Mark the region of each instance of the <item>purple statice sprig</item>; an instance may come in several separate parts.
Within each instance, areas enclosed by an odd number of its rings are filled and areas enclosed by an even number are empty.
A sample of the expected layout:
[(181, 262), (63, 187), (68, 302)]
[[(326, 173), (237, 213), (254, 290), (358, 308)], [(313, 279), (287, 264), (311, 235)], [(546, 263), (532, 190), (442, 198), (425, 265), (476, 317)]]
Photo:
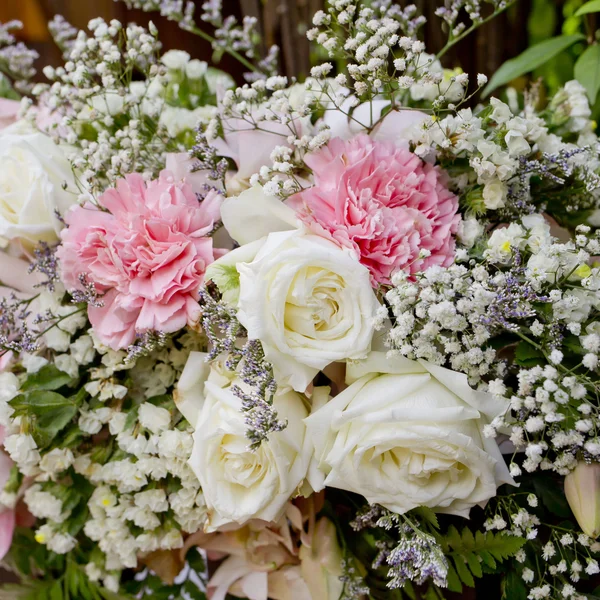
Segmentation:
[(17, 354), (22, 352), (33, 353), (40, 349), (37, 340), (39, 333), (31, 328), (28, 320), (31, 315), (30, 306), (33, 298), (23, 299), (14, 294), (0, 299), (0, 348), (5, 352), (13, 352)]
[[(569, 180), (575, 179), (589, 192), (600, 185), (598, 176), (584, 166), (577, 164), (571, 160), (575, 156), (586, 153), (594, 153), (589, 146), (567, 149), (563, 149), (556, 153), (543, 153), (536, 158), (519, 157), (517, 171), (509, 183), (506, 205), (498, 211), (498, 220), (509, 220), (516, 215), (532, 214), (538, 212), (546, 207), (534, 203), (534, 196), (540, 194), (532, 194), (532, 182), (534, 177), (544, 183), (547, 188), (562, 190)], [(577, 208), (588, 208), (590, 193), (583, 194), (585, 205)], [(571, 197), (571, 202), (578, 199)]]
[(204, 331), (208, 338), (210, 349), (207, 360), (212, 361), (225, 356), (225, 367), (232, 372), (236, 370), (243, 385), (232, 385), (231, 391), (242, 401), (242, 411), (245, 415), (246, 435), (250, 442), (250, 449), (256, 449), (268, 438), (269, 434), (283, 430), (288, 423), (279, 420), (277, 412), (273, 407), (273, 399), (277, 389), (272, 366), (266, 359), (262, 345), (259, 340), (248, 340), (246, 331), (237, 318), (235, 310), (212, 295), (209, 289), (205, 288), (200, 291), (200, 302), (203, 311), (201, 320)]
[(509, 331), (516, 331), (520, 329), (520, 322), (537, 314), (534, 304), (551, 302), (549, 296), (536, 292), (527, 278), (520, 251), (516, 248), (512, 248), (512, 266), (506, 273), (502, 284), (491, 284), (495, 291), (494, 298), (487, 308), (486, 314), (481, 316), (481, 323), (491, 329), (503, 329)]
[(355, 531), (367, 529), (378, 529), (390, 533), (389, 537), (376, 541), (378, 552), (371, 567), (377, 569), (385, 565), (389, 567), (387, 574), (388, 578), (387, 586), (391, 589), (403, 588), (409, 582), (420, 585), (431, 579), (437, 587), (446, 587), (449, 565), (442, 548), (435, 537), (422, 529), (418, 520), (411, 516), (397, 514), (377, 504), (364, 507), (350, 524)]
[(83, 289), (75, 289), (69, 290), (73, 303), (84, 303), (96, 308), (100, 308), (104, 307), (104, 301), (102, 300), (102, 296), (97, 290), (94, 282), (89, 280), (87, 274), (81, 273), (78, 278)]
[(60, 281), (60, 277), (58, 267), (58, 261), (56, 255), (57, 246), (52, 246), (45, 242), (41, 242), (34, 248), (34, 257), (29, 267), (29, 274), (36, 272), (44, 276), (45, 280), (37, 284), (36, 287), (46, 287), (51, 292), (55, 292), (56, 284)]
[(355, 565), (355, 560), (348, 557), (342, 560), (342, 574), (339, 579), (344, 585), (340, 600), (361, 600), (366, 597), (370, 596), (370, 589), (366, 584), (362, 576)]
[(143, 357), (149, 356), (159, 350), (165, 348), (169, 341), (170, 337), (168, 333), (157, 331), (148, 331), (138, 333), (135, 342), (127, 348), (127, 355), (124, 360), (125, 364), (133, 364), (139, 359)]

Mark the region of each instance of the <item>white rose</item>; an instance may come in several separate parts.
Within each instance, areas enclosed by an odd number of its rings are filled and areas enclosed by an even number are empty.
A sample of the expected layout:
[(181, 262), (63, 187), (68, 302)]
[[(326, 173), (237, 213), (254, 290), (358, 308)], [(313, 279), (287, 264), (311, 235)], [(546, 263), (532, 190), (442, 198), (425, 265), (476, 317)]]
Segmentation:
[[(18, 122), (14, 126), (4, 129), (0, 135), (0, 236), (6, 239), (22, 238), (35, 244), (40, 241), (52, 242), (57, 240), (61, 224), (54, 211), (64, 214), (77, 198), (74, 192), (74, 181), (71, 166), (60, 148), (49, 137)], [(66, 181), (71, 191), (63, 189), (63, 185)]]
[(310, 457), (305, 446), (305, 428), (303, 420), (307, 414), (302, 397), (294, 392), (275, 394), (274, 407), (280, 419), (287, 420), (287, 427), (279, 432), (273, 433), (255, 450), (250, 450), (241, 400), (231, 390), (232, 384), (243, 385), (231, 372), (203, 368), (206, 354), (192, 352), (186, 365), (176, 394), (179, 407), (188, 421), (195, 425), (194, 443), (189, 463), (201, 484), (208, 511), (208, 531), (229, 523), (243, 524), (251, 518), (274, 521), (280, 517), (287, 503), (305, 478)]
[(331, 486), (361, 494), (371, 503), (378, 503), (393, 511), (401, 514), (419, 506), (426, 506), (440, 512), (466, 516), (474, 505), (483, 505), (496, 494), (497, 485), (513, 482), (495, 441), (482, 435), (483, 426), (506, 410), (507, 403), (490, 394), (474, 391), (468, 386), (466, 376), (423, 361), (417, 362), (402, 358), (387, 358), (385, 353), (373, 352), (366, 361), (348, 364), (347, 380), (350, 386), (306, 419), (307, 435), (314, 445), (317, 470), (311, 468), (309, 482), (316, 491)]
[[(262, 242), (256, 242), (260, 247), (253, 260), (236, 264), (239, 278), (238, 318), (248, 332), (248, 338), (261, 340), (267, 359), (273, 364), (277, 380), (302, 392), (319, 371), (334, 361), (364, 358), (370, 350), (374, 331), (374, 318), (380, 306), (370, 284), (369, 273), (350, 250), (340, 248), (333, 242), (301, 230), (270, 233)], [(233, 264), (237, 250), (224, 257), (228, 264)], [(243, 247), (238, 251), (247, 260), (247, 250)]]

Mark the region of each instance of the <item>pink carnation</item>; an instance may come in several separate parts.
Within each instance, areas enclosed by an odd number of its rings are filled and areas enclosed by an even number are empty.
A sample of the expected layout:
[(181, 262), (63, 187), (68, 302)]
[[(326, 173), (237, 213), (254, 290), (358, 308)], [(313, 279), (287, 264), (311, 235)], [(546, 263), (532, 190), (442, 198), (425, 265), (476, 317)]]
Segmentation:
[(92, 325), (101, 341), (115, 350), (133, 344), (137, 332), (149, 331), (174, 332), (197, 321), (200, 311), (197, 299), (207, 266), (215, 259), (212, 238), (208, 236), (219, 217), (221, 197), (213, 191), (200, 203), (188, 184), (176, 183), (170, 171), (163, 171), (158, 179), (147, 184), (139, 174), (129, 175), (99, 197), (99, 207), (88, 204), (74, 207), (66, 216), (67, 228), (62, 231), (62, 243), (58, 250), (63, 280), (67, 289), (82, 289), (80, 276), (84, 275), (102, 295), (102, 307), (89, 306), (88, 313)]
[[(298, 217), (316, 233), (329, 237), (341, 245), (353, 249), (361, 261), (370, 271), (373, 284), (389, 284), (392, 273), (401, 269), (413, 273), (434, 265), (447, 266), (453, 262), (455, 242), (452, 234), (456, 233), (460, 217), (457, 213), (458, 203), (456, 196), (447, 189), (443, 172), (435, 166), (425, 163), (414, 154), (389, 142), (375, 141), (363, 134), (347, 141), (335, 138), (323, 149), (307, 157), (306, 162), (313, 172), (316, 185), (290, 198), (289, 204), (297, 211)], [(429, 257), (418, 258), (421, 250), (429, 251)]]

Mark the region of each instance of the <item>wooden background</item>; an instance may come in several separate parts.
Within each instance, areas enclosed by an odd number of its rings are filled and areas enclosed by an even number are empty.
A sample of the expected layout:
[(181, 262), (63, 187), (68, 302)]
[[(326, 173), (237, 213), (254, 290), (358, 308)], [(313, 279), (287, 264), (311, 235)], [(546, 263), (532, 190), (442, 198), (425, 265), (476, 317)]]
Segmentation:
[[(92, 17), (117, 18), (123, 22), (135, 21), (144, 25), (150, 18), (158, 26), (165, 49), (178, 48), (185, 49), (195, 58), (211, 60), (210, 45), (192, 34), (182, 31), (174, 24), (154, 13), (150, 15), (127, 9), (123, 3), (112, 0), (0, 0), (0, 22), (17, 18), (25, 23), (22, 39), (38, 50), (41, 56), (40, 64), (59, 64), (60, 56), (50, 40), (45, 23), (57, 14), (61, 14), (76, 27), (83, 28)], [(324, 0), (224, 0), (225, 11), (238, 16), (251, 15), (258, 17), (266, 44), (278, 43), (282, 50), (282, 66), (285, 74), (303, 77), (309, 70), (309, 50), (305, 32), (310, 25), (310, 16), (323, 6)], [(527, 19), (533, 0), (518, 0), (517, 5), (509, 11), (480, 29), (453, 49), (444, 59), (445, 66), (460, 66), (471, 75), (481, 72), (491, 75), (503, 61), (521, 52), (527, 45)], [(444, 0), (411, 0), (428, 19), (425, 34), (429, 52), (441, 49), (444, 38), (439, 26), (440, 20), (433, 15), (435, 10)], [(234, 61), (225, 57), (220, 65), (240, 79), (243, 69)], [(395, 0), (400, 4), (407, 4), (406, 0)], [(202, 0), (196, 0), (201, 6)]]

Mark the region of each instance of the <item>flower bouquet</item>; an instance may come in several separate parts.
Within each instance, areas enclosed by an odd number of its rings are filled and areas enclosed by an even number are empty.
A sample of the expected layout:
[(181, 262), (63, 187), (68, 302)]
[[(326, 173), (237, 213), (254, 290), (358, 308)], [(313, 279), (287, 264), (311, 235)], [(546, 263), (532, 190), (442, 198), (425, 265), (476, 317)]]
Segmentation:
[(49, 83), (32, 83), (34, 54), (12, 37), (13, 22), (0, 28), (0, 68), (7, 97), (0, 105), (0, 291), (0, 422), (2, 426), (0, 554), (21, 583), (4, 585), (0, 597), (50, 600), (152, 598), (177, 599), (326, 600), (471, 598), (469, 587), (507, 600), (596, 599), (600, 524), (600, 267), (600, 150), (590, 107), (599, 89), (587, 76), (577, 77), (548, 97), (541, 83), (489, 97), (491, 91), (541, 64), (539, 47), (534, 63), (508, 62), (490, 81), (441, 66), (444, 52), (486, 21), (511, 7), (505, 0), (453, 2), (437, 11), (449, 39), (437, 57), (427, 53), (419, 36), (424, 20), (412, 5), (402, 9), (389, 1), (333, 0), (315, 15), (307, 36), (331, 62), (318, 63), (304, 83), (277, 74), (277, 47), (262, 53), (255, 20), (226, 17), (218, 0), (204, 3), (196, 20), (192, 1), (125, 0), (129, 7), (158, 12), (238, 59), (248, 71), (245, 84), (179, 50), (162, 53), (157, 28), (94, 20), (80, 32), (58, 17), (49, 26), (64, 55), (64, 66), (43, 69)]

